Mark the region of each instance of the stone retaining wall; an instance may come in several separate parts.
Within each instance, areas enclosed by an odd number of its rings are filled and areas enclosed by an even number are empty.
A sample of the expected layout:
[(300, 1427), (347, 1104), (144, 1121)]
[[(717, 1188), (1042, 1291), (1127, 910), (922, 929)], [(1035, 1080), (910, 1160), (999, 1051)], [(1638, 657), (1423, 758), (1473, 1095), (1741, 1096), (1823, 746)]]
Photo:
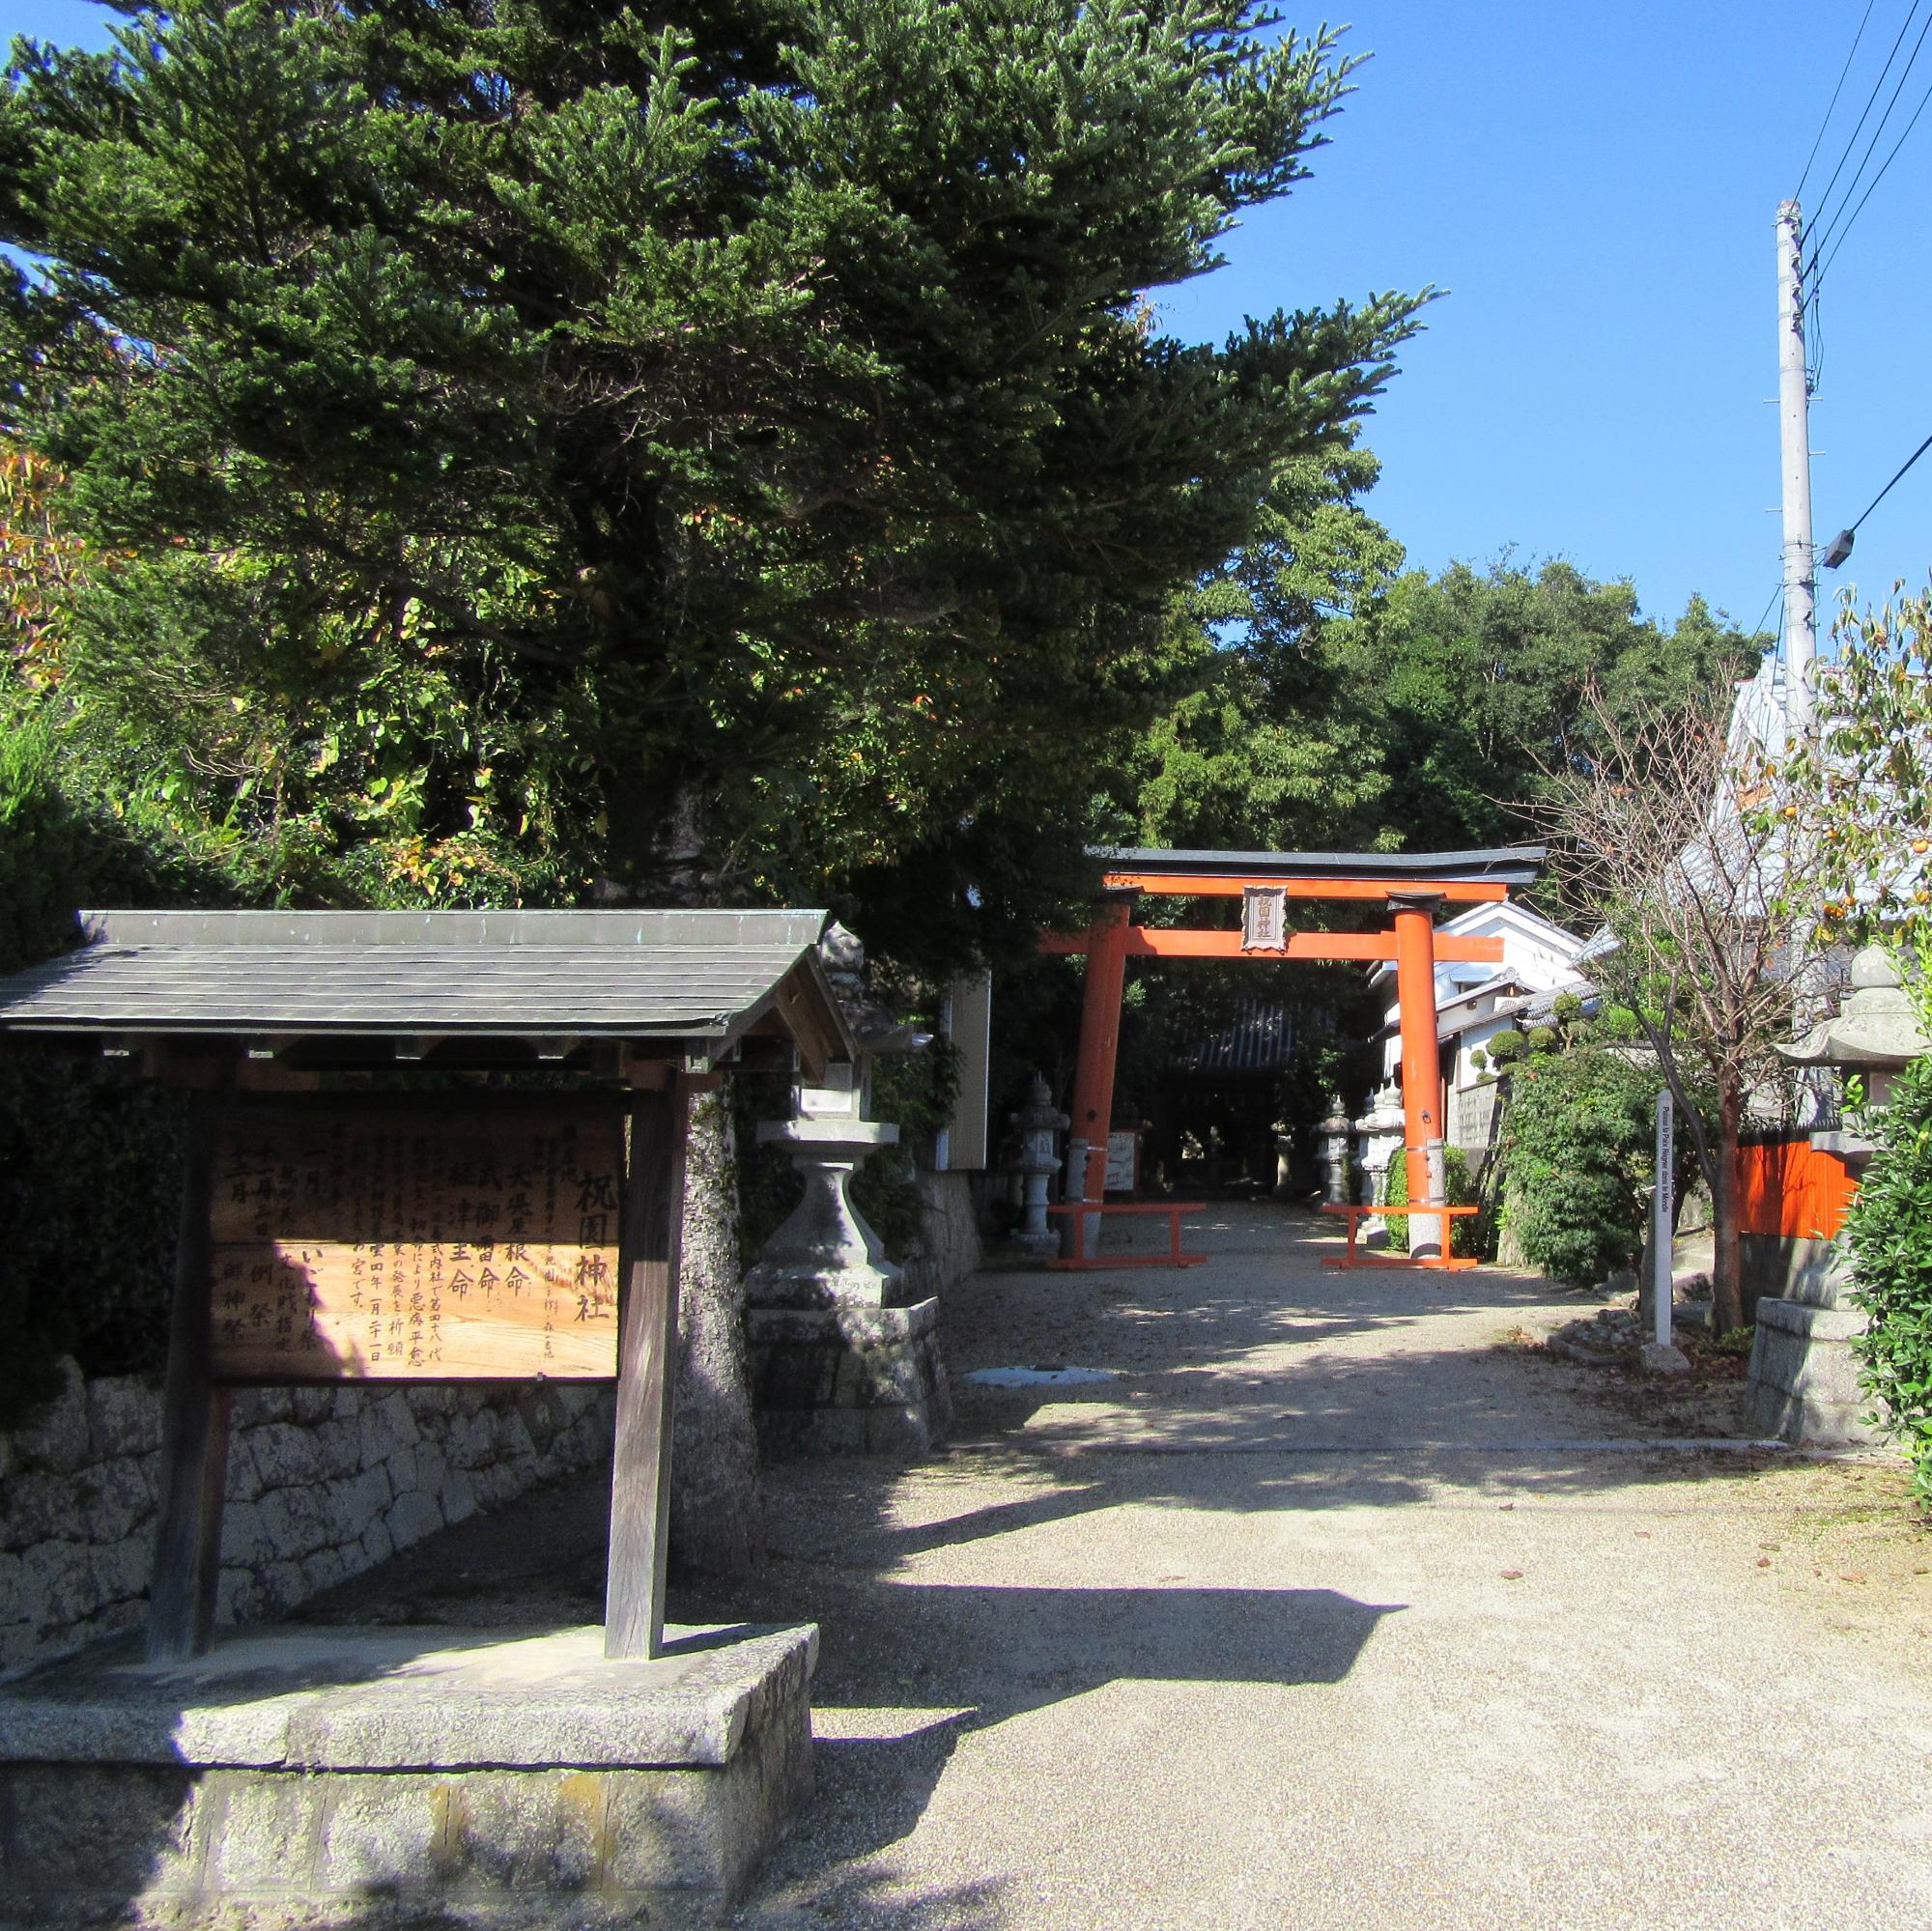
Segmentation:
[(917, 1247), (901, 1265), (900, 1298), (913, 1304), (944, 1292), (978, 1270), (983, 1254), (970, 1175), (960, 1172), (934, 1172), (921, 1163), (916, 1170), (921, 1203), (921, 1225)]
[[(552, 1383), (534, 1387), (349, 1387), (238, 1391), (231, 1437), (218, 1608), (223, 1623), (279, 1614), (444, 1526), (610, 1454), (612, 1394), (608, 1386)], [(25, 1427), (0, 1436), (0, 1672), (13, 1670), (142, 1620), (153, 1560), (160, 1432), (160, 1392), (142, 1377), (83, 1378), (75, 1363), (66, 1361), (61, 1393)]]

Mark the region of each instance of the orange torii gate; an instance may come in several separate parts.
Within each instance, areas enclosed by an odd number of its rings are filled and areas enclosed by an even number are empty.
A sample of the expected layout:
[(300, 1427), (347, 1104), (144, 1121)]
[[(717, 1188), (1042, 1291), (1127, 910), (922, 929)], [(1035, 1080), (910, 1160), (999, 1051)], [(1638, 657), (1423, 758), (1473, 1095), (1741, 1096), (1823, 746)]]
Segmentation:
[[(1434, 916), (1439, 904), (1504, 901), (1512, 887), (1533, 883), (1547, 855), (1543, 846), (1425, 854), (1321, 854), (1125, 849), (1105, 851), (1104, 895), (1085, 935), (1044, 935), (1042, 952), (1087, 955), (1065, 1198), (1094, 1205), (1102, 1202), (1125, 963), (1128, 956), (1394, 963), (1397, 969), (1408, 1201), (1443, 1207), (1441, 1085), (1434, 980), (1436, 962), (1501, 963), (1501, 938), (1464, 937), (1436, 940)], [(1140, 927), (1129, 921), (1134, 900), (1141, 895), (1241, 897), (1244, 917), (1240, 930)], [(1382, 902), (1392, 917), (1387, 929), (1363, 933), (1287, 930), (1284, 909), (1288, 898)], [(1075, 1148), (1084, 1142), (1082, 1173), (1073, 1173)]]

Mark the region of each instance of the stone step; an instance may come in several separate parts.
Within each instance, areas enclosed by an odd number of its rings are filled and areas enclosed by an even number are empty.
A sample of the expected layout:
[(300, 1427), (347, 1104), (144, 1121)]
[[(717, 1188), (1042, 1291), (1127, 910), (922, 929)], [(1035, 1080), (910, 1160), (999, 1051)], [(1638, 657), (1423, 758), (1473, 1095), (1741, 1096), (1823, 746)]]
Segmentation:
[(1865, 1332), (1868, 1318), (1861, 1311), (1806, 1303), (1792, 1299), (1763, 1299), (1757, 1304), (1756, 1317), (1758, 1324), (1818, 1341), (1848, 1341)]

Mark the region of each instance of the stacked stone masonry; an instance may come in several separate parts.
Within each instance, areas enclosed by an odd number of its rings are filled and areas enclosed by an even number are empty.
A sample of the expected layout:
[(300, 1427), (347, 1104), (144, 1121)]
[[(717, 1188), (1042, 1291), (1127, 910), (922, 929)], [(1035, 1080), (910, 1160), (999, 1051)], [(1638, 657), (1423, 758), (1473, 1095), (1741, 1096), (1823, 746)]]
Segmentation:
[[(451, 1523), (609, 1455), (611, 1435), (611, 1392), (607, 1386), (551, 1383), (536, 1387), (363, 1387), (242, 1390), (235, 1399), (217, 1614), (224, 1624), (275, 1616)], [(11, 1434), (0, 1433), (0, 1671), (11, 1671), (142, 1621), (153, 1562), (160, 1434), (160, 1389), (141, 1377), (85, 1378), (69, 1360), (59, 1396)]]
[(917, 1245), (901, 1265), (899, 1296), (908, 1305), (943, 1293), (973, 1274), (982, 1262), (981, 1242), (970, 1178), (962, 1172), (934, 1172), (921, 1164), (917, 1174), (921, 1204), (920, 1233)]

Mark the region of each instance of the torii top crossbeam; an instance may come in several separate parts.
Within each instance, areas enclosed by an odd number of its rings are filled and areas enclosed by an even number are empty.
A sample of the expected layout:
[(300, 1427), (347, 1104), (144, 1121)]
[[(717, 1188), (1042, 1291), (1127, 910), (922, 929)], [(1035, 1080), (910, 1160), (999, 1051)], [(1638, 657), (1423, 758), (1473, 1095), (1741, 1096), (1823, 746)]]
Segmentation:
[[(1520, 846), (1426, 854), (1350, 854), (1102, 848), (1091, 854), (1104, 862), (1103, 897), (1086, 934), (1043, 936), (1042, 952), (1088, 954), (1072, 1120), (1074, 1139), (1085, 1143), (1083, 1170), (1068, 1169), (1068, 1194), (1094, 1203), (1102, 1199), (1125, 959), (1131, 956), (1396, 963), (1406, 1122), (1406, 1159), (1410, 1202), (1440, 1204), (1442, 1186), (1440, 1092), (1434, 980), (1436, 961), (1496, 963), (1503, 956), (1500, 938), (1467, 937), (1435, 943), (1433, 915), (1440, 903), (1496, 902), (1538, 877), (1548, 854), (1543, 846)], [(1245, 917), (1239, 930), (1142, 927), (1130, 923), (1131, 904), (1140, 895), (1242, 897)], [(1287, 898), (1382, 902), (1392, 917), (1384, 930), (1354, 933), (1286, 930), (1284, 909)]]

